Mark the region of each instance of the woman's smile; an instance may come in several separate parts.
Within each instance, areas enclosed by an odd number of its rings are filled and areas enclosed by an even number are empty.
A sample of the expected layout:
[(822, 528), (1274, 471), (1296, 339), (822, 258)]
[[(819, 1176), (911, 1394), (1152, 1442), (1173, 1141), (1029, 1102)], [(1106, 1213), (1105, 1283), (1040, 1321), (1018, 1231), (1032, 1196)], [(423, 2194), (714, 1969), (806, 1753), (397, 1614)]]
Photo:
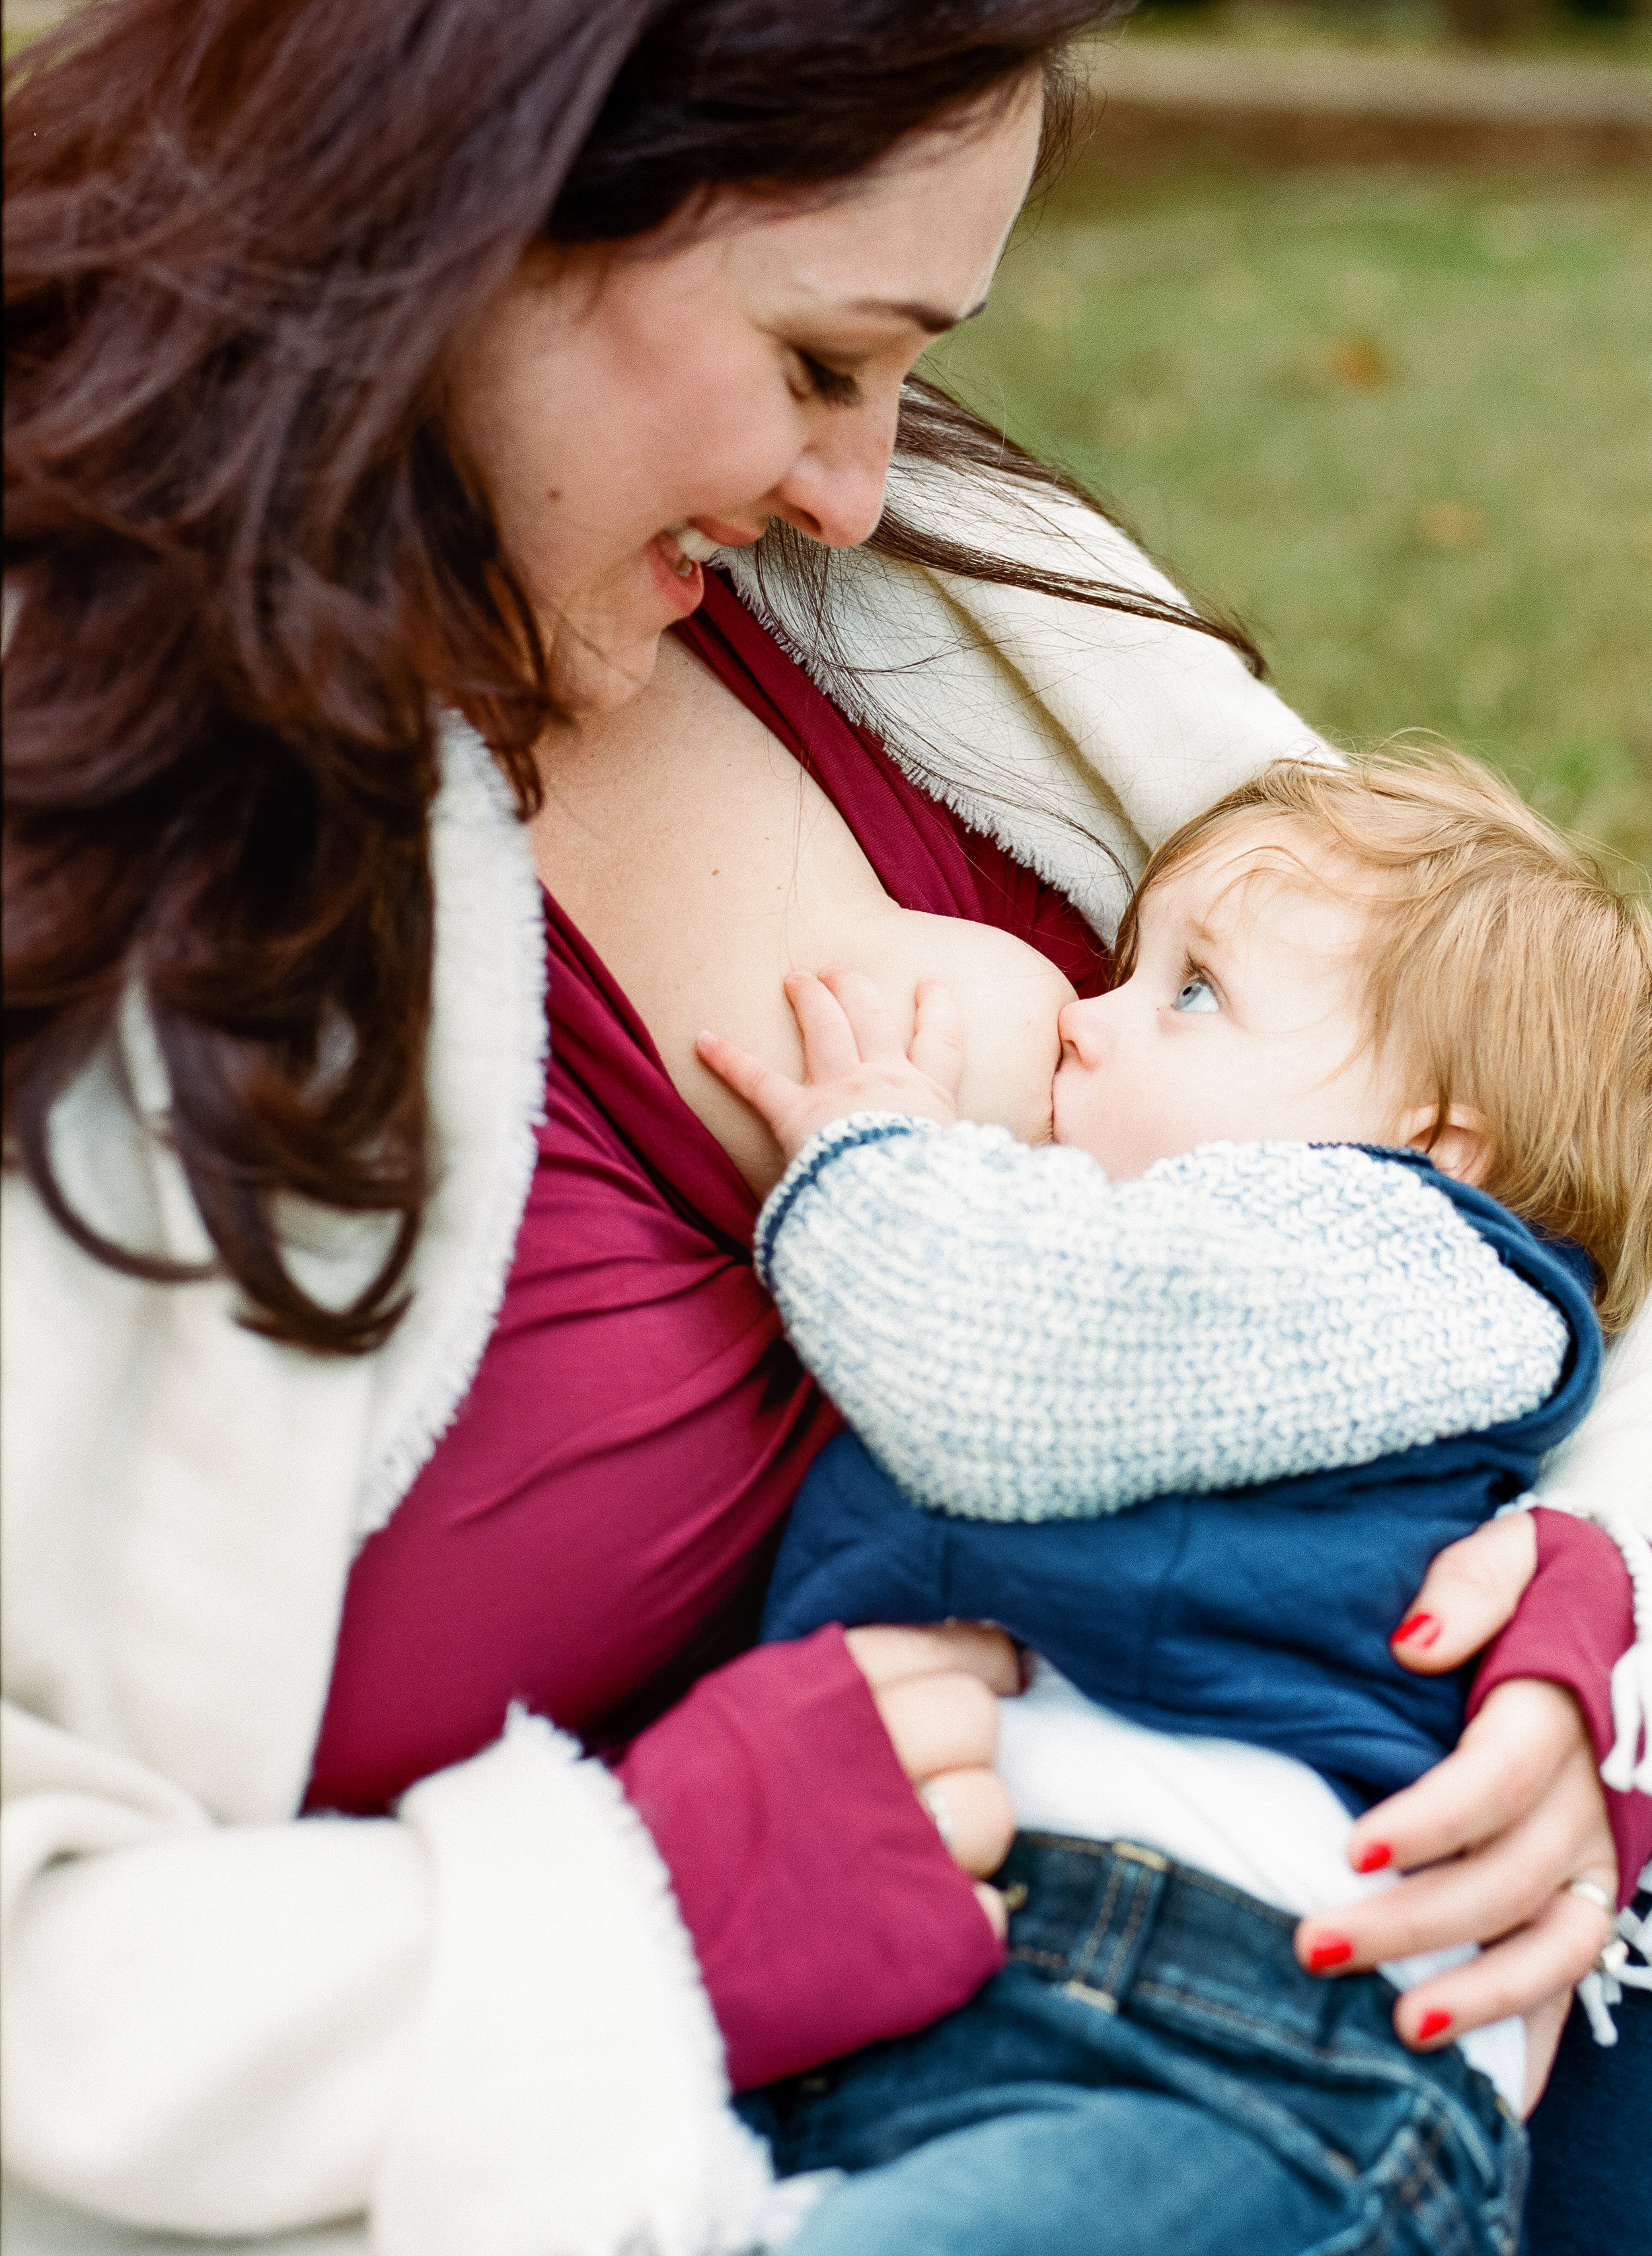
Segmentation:
[(673, 617), (688, 617), (697, 608), (703, 596), (702, 567), (723, 549), (750, 546), (761, 535), (707, 517), (681, 520), (655, 537), (646, 551), (656, 581), (671, 608)]
[(633, 700), (652, 675), (660, 633), (699, 605), (704, 563), (717, 548), (750, 544), (774, 518), (829, 547), (865, 541), (879, 523), (905, 377), (939, 328), (966, 317), (982, 304), (1036, 158), (1042, 108), (1036, 80), (979, 131), (927, 136), (851, 194), (794, 204), (723, 201), (685, 237), (632, 245), (534, 246), (459, 349), (448, 384), (445, 419), (456, 453), (488, 494), (504, 547), (537, 615), (558, 705), (575, 719), (613, 711)]
[(645, 551), (656, 585), (674, 617), (688, 617), (697, 608), (703, 596), (703, 576), (700, 562), (687, 554), (671, 532), (658, 534)]

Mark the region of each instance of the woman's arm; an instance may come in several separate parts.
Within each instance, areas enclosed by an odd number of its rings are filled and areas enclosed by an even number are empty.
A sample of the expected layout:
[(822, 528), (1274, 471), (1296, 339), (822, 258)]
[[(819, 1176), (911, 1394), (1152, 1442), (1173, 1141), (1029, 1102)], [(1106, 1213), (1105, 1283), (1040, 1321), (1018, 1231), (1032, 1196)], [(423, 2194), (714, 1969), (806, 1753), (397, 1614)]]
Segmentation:
[[(1001, 1963), (1001, 1907), (971, 1880), (1001, 1863), (1013, 1822), (991, 1766), (999, 1690), (1019, 1681), (1008, 1641), (987, 1631), (863, 1632), (858, 1650), (832, 1629), (799, 1646), (767, 1647), (727, 1664), (631, 1745), (614, 1777), (546, 1723), (519, 1716), (494, 1748), (413, 1788), (393, 1818), (224, 1826), (156, 1774), (8, 1706), (5, 1835), (6, 2167), (62, 2200), (136, 2224), (212, 2233), (269, 2231), (370, 2210), (376, 2241), (457, 2256), (482, 2239), (500, 2256), (554, 2245), (616, 2250), (663, 2217), (687, 2246), (742, 2239), (762, 2200), (767, 2172), (726, 2108), (728, 2076), (744, 2086), (926, 2023), (964, 1999)], [(952, 1853), (914, 1787), (943, 1787)]]
[[(547, 1724), (524, 1717), (484, 1754), (421, 1783), (391, 1820), (222, 1825), (155, 1773), (13, 1709), (7, 1711), (5, 1854), (6, 2167), (75, 2206), (130, 2222), (208, 2233), (265, 2232), (371, 2209), (380, 2242), (456, 2255), (483, 2241), (505, 2256), (561, 2242), (618, 2250), (651, 2213), (673, 2218), (692, 2245), (761, 2202), (766, 2172), (726, 2111), (721, 2047), (660, 1859), (611, 1775)], [(632, 2133), (638, 2119), (650, 2125), (645, 2153)]]
[[(803, 1641), (765, 1646), (710, 1674), (625, 1752), (617, 1773), (670, 1868), (673, 1885), (725, 2044), (731, 2083), (740, 2090), (921, 2026), (963, 2001), (1002, 1963), (1003, 1899), (970, 1879), (995, 1872), (1009, 1848), (1014, 1826), (1006, 1793), (990, 1767), (997, 1745), (996, 1694), (1020, 1689), (1014, 1650), (999, 1632), (962, 1625), (932, 1631), (824, 1628)], [(948, 1842), (920, 1794), (941, 1794)]]
[[(1631, 1588), (1620, 1558), (1602, 1533), (1570, 1516), (1542, 1512), (1496, 1522), (1440, 1555), (1407, 1618), (1422, 1627), (1394, 1649), (1414, 1668), (1458, 1667), (1512, 1612), (1476, 1687), (1474, 1719), (1459, 1748), (1415, 1786), (1365, 1815), (1352, 1837), (1351, 1859), (1389, 1862), (1414, 1876), (1338, 1914), (1335, 1942), (1350, 1947), (1327, 1970), (1357, 1970), (1404, 1952), (1482, 1940), (1487, 1946), (1471, 1962), (1408, 1993), (1396, 2010), (1396, 2026), (1408, 2042), (1450, 2042), (1465, 2029), (1551, 2002), (1550, 2055), (1573, 1986), (1588, 1973), (1610, 1929), (1604, 1912), (1566, 1884), (1581, 1876), (1621, 1899), (1632, 1893), (1652, 1844), (1652, 1797), (1604, 1790), (1596, 1766), (1611, 1738), (1608, 1679), (1631, 1631)], [(1317, 1921), (1298, 1929), (1298, 1950), (1306, 1963), (1333, 1938)], [(1530, 1674), (1512, 1677), (1502, 1666), (1504, 1649)], [(1540, 2088), (1549, 2058), (1536, 2059)]]

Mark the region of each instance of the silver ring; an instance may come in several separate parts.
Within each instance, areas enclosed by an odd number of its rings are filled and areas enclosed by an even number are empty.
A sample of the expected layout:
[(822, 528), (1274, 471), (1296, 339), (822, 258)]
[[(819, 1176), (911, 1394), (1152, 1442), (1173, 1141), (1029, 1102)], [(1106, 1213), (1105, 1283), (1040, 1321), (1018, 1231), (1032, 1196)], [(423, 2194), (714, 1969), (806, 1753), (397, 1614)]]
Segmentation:
[(1595, 1905), (1615, 1922), (1617, 1906), (1615, 1900), (1600, 1884), (1586, 1877), (1576, 1877), (1565, 1883), (1565, 1891), (1578, 1895)]
[(940, 1788), (929, 1783), (919, 1787), (919, 1797), (928, 1810), (944, 1845), (950, 1851), (956, 1839), (956, 1822), (945, 1794)]

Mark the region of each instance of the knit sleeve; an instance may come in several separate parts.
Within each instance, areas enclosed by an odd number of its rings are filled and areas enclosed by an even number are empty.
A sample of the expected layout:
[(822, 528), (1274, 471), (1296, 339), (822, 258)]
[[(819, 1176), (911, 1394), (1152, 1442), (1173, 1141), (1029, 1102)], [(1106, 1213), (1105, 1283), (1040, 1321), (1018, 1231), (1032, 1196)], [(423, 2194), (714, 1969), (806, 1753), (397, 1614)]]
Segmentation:
[(1205, 1491), (1373, 1460), (1417, 1443), (1486, 1428), (1536, 1408), (1557, 1383), (1568, 1343), (1564, 1321), (1419, 1174), (1348, 1146), (1213, 1144), (1119, 1185), (1076, 1150), (1019, 1146), (1005, 1131), (967, 1124), (943, 1129), (888, 1114), (858, 1114), (826, 1130), (801, 1152), (759, 1218), (757, 1260), (801, 1357), (899, 1484), (916, 1502), (965, 1516), (1006, 1519), (1088, 1516), (1172, 1491)]

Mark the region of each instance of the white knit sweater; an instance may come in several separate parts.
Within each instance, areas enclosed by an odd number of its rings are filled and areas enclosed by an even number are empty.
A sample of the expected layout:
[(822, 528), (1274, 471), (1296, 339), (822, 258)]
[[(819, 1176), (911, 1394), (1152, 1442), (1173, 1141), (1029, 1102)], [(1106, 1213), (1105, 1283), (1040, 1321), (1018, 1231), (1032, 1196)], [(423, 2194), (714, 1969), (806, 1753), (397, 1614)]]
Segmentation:
[[(366, 2214), (343, 2238), (392, 2256), (695, 2256), (760, 2238), (767, 2187), (762, 2160), (728, 2110), (717, 2037), (660, 1859), (605, 1772), (538, 1722), (413, 1790), (393, 1820), (295, 1822), (326, 1693), (342, 1592), (356, 1544), (391, 1513), (462, 1399), (494, 1319), (526, 1189), (543, 1083), (545, 956), (527, 843), (471, 730), (449, 725), (433, 842), (438, 935), (428, 1079), (440, 1177), (415, 1262), (412, 1314), (375, 1356), (324, 1362), (249, 1334), (219, 1284), (163, 1289), (116, 1275), (74, 1250), (17, 1176), (4, 1184), (5, 2161), (19, 2180), (109, 2219), (199, 2234), (269, 2234)], [(875, 723), (904, 766), (1080, 900), (1106, 931), (1122, 888), (1060, 816), (1077, 808), (1133, 871), (1170, 828), (1309, 732), (1218, 644), (1199, 635), (847, 554), (833, 559), (823, 621), (780, 572), (764, 580), (773, 622), (841, 701)], [(138, 1010), (125, 1038), (145, 1119), (131, 1117), (106, 1065), (89, 1070), (53, 1124), (70, 1195), (113, 1233), (190, 1258), (202, 1231), (158, 1126), (166, 1100)], [(1569, 1447), (1556, 1501), (1648, 1519), (1652, 1332), (1644, 1320), (1618, 1350), (1605, 1401)], [(1101, 574), (1162, 591), (1165, 583), (1099, 518), (1048, 495), (1028, 511), (922, 472), (902, 498), (937, 523), (1072, 569), (1076, 542)], [(374, 1259), (371, 1224), (293, 1211), (293, 1237), (311, 1287), (347, 1299)], [(119, 2236), (57, 2223), (55, 2246), (114, 2247)]]
[(1095, 1516), (1168, 1493), (1204, 1493), (1375, 1460), (1444, 1437), (1483, 1430), (1538, 1407), (1558, 1380), (1570, 1335), (1561, 1317), (1423, 1177), (1355, 1148), (1282, 1142), (1211, 1144), (1116, 1184), (1082, 1151), (1020, 1146), (1006, 1130), (863, 1111), (834, 1124), (800, 1151), (759, 1217), (755, 1258), (801, 1359), (907, 1497), (958, 1517), (1020, 1522)]

